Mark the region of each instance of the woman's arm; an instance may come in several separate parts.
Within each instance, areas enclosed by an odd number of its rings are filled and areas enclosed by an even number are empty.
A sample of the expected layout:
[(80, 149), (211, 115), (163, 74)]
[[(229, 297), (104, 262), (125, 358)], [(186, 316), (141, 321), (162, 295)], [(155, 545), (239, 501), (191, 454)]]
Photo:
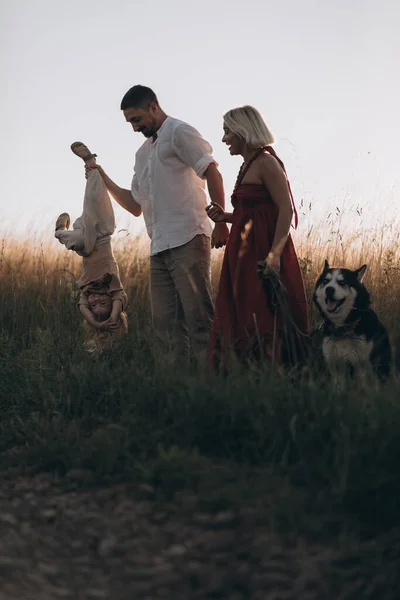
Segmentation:
[(270, 193), (278, 212), (274, 238), (270, 252), (266, 260), (270, 266), (279, 270), (281, 255), (289, 235), (293, 213), (293, 209), (287, 181), (286, 175), (277, 161), (274, 157), (267, 155), (263, 155), (260, 159), (260, 175), (264, 185)]
[(233, 223), (233, 213), (229, 213), (224, 211), (223, 207), (215, 202), (211, 202), (211, 204), (205, 209), (210, 219), (216, 223)]

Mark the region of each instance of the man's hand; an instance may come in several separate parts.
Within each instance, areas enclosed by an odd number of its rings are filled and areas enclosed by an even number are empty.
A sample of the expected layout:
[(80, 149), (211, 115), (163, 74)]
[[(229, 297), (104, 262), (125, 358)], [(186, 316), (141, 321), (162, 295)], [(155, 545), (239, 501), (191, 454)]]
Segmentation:
[(98, 170), (103, 179), (104, 179), (105, 173), (102, 167), (96, 163), (95, 162), (91, 164), (91, 160), (95, 160), (96, 159), (92, 159), (86, 163), (85, 164), (85, 176), (86, 180), (88, 178), (88, 174), (91, 170), (96, 169)]
[(211, 244), (212, 248), (220, 248), (226, 245), (229, 235), (229, 230), (225, 222), (216, 223), (216, 224), (212, 233)]

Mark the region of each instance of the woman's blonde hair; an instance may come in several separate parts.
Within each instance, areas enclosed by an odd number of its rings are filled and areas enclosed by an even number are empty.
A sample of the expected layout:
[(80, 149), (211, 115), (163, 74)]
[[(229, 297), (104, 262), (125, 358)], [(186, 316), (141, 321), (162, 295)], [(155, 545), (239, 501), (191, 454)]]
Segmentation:
[(268, 128), (258, 110), (250, 105), (247, 105), (229, 110), (223, 117), (224, 123), (228, 129), (243, 139), (247, 145), (253, 148), (257, 148), (269, 145), (275, 142), (274, 137)]

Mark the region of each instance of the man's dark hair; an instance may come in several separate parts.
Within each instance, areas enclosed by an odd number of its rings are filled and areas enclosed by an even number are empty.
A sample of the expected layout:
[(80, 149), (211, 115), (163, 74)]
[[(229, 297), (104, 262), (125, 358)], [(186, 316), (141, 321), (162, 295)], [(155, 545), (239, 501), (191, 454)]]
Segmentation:
[(140, 85), (136, 85), (129, 89), (124, 96), (121, 102), (121, 111), (130, 108), (138, 108), (142, 109), (147, 108), (153, 101), (159, 106), (158, 100), (156, 95), (151, 88), (144, 86)]

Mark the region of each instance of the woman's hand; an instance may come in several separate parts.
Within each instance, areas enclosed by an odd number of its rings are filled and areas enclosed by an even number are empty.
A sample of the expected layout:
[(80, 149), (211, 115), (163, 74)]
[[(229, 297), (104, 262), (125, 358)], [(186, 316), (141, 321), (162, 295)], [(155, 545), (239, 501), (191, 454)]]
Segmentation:
[(280, 272), (280, 256), (276, 255), (275, 253), (271, 251), (268, 255), (265, 260), (266, 265), (278, 273)]
[(214, 222), (217, 223), (222, 223), (226, 222), (227, 218), (228, 215), (220, 205), (214, 202), (210, 202), (212, 203), (205, 209), (209, 218)]

